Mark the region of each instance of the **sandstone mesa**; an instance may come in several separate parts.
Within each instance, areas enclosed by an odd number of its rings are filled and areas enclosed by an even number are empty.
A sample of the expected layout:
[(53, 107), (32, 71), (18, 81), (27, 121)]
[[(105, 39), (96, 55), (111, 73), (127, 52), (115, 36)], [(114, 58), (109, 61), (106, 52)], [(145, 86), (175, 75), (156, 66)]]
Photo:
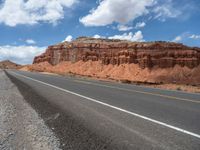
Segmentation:
[(82, 60), (84, 62), (91, 60), (92, 61), (101, 61), (102, 64), (106, 65), (110, 64), (114, 65), (127, 64), (138, 64), (142, 68), (151, 68), (155, 66), (161, 68), (165, 68), (174, 67), (175, 65), (179, 65), (183, 68), (185, 66), (191, 68), (197, 67), (200, 63), (200, 48), (195, 48), (184, 46), (183, 44), (167, 42), (134, 42), (115, 40), (100, 39), (86, 38), (83, 37), (71, 42), (66, 42), (58, 44), (59, 45), (49, 46), (45, 53), (39, 56), (34, 58), (34, 63), (38, 63), (46, 61), (53, 65), (56, 65), (61, 62), (66, 61), (77, 62)]
[(125, 80), (138, 82), (161, 83), (170, 83), (194, 85), (200, 86), (200, 48), (186, 46), (180, 43), (166, 42), (134, 42), (117, 40), (99, 39), (85, 37), (81, 37), (71, 42), (65, 42), (54, 45), (47, 48), (46, 52), (34, 58), (33, 65), (27, 66), (26, 70), (65, 74), (70, 73), (98, 78), (120, 80)]

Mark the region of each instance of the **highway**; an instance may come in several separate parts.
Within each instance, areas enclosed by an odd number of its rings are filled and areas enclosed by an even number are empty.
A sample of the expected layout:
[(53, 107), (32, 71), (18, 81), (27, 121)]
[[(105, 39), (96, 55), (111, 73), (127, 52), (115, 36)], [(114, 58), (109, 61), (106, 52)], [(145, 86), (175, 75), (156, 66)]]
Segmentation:
[[(119, 83), (80, 78), (66, 76), (52, 75), (19, 71), (15, 70), (6, 70), (8, 75), (26, 97), (32, 99), (35, 104), (35, 109), (42, 113), (48, 113), (43, 111), (49, 107), (47, 106), (55, 107), (54, 112), (60, 114), (64, 114), (66, 121), (54, 121), (53, 126), (58, 130), (62, 130), (62, 132), (57, 132), (58, 136), (64, 144), (64, 149), (67, 149), (70, 139), (72, 149), (146, 149), (161, 149), (200, 150), (200, 94), (195, 94), (178, 91), (173, 91)], [(68, 122), (69, 118), (80, 126), (75, 129), (64, 122)], [(36, 106), (36, 103), (40, 104), (41, 100), (45, 100), (45, 104), (42, 103), (43, 106)], [(25, 92), (26, 89), (33, 92), (32, 96)], [(34, 98), (33, 93), (37, 93), (38, 97)], [(60, 127), (62, 123), (67, 126)], [(26, 85), (23, 90), (22, 84)], [(70, 133), (65, 130), (71, 130)], [(68, 136), (65, 138), (61, 136)]]

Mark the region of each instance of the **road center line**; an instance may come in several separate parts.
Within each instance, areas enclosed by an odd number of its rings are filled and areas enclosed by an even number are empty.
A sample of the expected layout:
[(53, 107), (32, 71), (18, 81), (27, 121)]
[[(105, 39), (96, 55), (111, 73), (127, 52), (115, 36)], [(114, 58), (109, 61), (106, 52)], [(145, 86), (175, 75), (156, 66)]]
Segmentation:
[(139, 93), (143, 94), (156, 96), (161, 97), (167, 98), (171, 100), (176, 100), (185, 101), (189, 102), (198, 103), (200, 104), (200, 101), (189, 99), (188, 99), (177, 97), (165, 95), (155, 93), (147, 92), (136, 90), (123, 88), (117, 87), (106, 85), (95, 83), (84, 81), (78, 80), (74, 80), (74, 82), (77, 82), (85, 84), (94, 85), (104, 87), (115, 89), (120, 90), (131, 92)]
[(108, 104), (94, 99), (77, 93), (61, 88), (47, 83), (43, 82), (39, 80), (34, 79), (30, 77), (25, 76), (14, 72), (12, 71), (10, 71), (14, 74), (21, 77), (34, 81), (47, 86), (52, 87), (56, 89), (64, 92), (69, 93), (88, 100), (105, 106), (109, 107), (113, 109), (118, 110), (125, 113), (135, 116), (154, 123), (157, 124), (164, 126), (177, 131), (184, 133), (189, 135), (200, 139), (200, 135), (186, 130), (182, 129), (178, 127), (173, 126), (163, 122), (158, 121), (142, 115), (137, 114), (121, 108)]

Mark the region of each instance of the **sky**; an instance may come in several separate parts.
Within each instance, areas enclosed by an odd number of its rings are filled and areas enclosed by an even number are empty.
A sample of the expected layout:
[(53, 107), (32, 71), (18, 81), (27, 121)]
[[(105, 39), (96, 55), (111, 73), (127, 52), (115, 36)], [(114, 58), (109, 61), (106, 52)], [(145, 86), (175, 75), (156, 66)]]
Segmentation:
[(98, 38), (118, 39), (143, 42), (141, 41), (166, 41), (182, 43), (191, 46), (200, 47), (200, 0), (0, 0), (0, 61), (3, 60), (8, 59), (20, 64), (28, 64), (32, 63), (34, 56), (43, 53), (48, 46), (65, 41), (71, 41), (80, 36), (88, 36)]

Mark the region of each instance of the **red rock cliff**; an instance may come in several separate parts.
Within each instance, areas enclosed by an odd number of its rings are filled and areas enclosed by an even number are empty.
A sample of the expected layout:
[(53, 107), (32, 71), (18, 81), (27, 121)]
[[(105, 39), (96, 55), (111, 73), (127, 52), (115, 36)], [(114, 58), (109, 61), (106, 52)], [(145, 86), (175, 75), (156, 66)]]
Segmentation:
[(132, 63), (137, 64), (142, 68), (153, 68), (151, 67), (167, 68), (172, 67), (176, 65), (179, 65), (183, 67), (186, 66), (190, 68), (194, 68), (200, 65), (200, 48), (189, 47), (182, 44), (169, 42), (134, 42), (115, 40), (99, 39), (81, 37), (71, 42), (67, 42), (61, 43), (57, 45), (51, 46), (48, 47), (45, 53), (39, 56), (35, 57), (33, 64), (48, 61), (51, 65), (55, 65), (63, 61), (67, 61), (76, 62), (81, 60), (84, 61), (92, 60), (93, 61), (100, 61), (105, 65), (109, 64), (118, 65), (128, 63), (128, 64)]

